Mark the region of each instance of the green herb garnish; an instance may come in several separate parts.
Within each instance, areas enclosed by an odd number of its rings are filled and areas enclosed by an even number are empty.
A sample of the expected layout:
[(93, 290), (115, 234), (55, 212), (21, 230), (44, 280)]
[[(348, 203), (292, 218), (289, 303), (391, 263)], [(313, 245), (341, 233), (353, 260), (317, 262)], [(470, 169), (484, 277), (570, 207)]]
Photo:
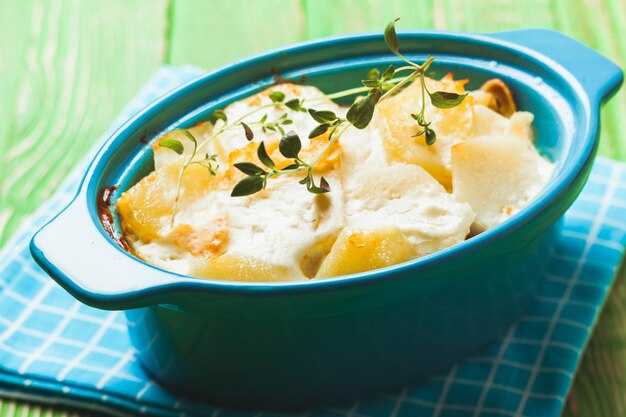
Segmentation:
[(266, 169), (249, 162), (237, 163), (233, 165), (247, 176), (237, 183), (230, 196), (236, 197), (250, 195), (260, 191), (265, 188), (268, 179), (272, 177), (300, 172), (306, 172), (306, 176), (298, 183), (305, 185), (308, 191), (315, 194), (325, 193), (330, 191), (330, 186), (324, 177), (320, 177), (320, 184), (318, 187), (315, 183), (312, 170), (314, 164), (309, 164), (303, 161), (299, 156), (302, 146), (299, 136), (295, 132), (291, 131), (284, 134), (279, 143), (279, 152), (286, 158), (293, 159), (293, 163), (280, 170), (276, 168), (274, 161), (268, 155), (265, 148), (264, 142), (260, 142), (257, 152), (257, 156)]
[[(430, 57), (421, 65), (416, 64), (409, 60), (400, 53), (400, 46), (395, 27), (395, 23), (400, 19), (398, 18), (388, 24), (384, 32), (384, 37), (387, 45), (394, 54), (406, 62), (415, 69), (413, 73), (406, 78), (410, 79), (419, 77), (422, 96), (421, 108), (418, 114), (410, 114), (422, 129), (414, 136), (425, 135), (425, 140), (427, 145), (433, 145), (436, 141), (436, 133), (430, 126), (431, 122), (428, 122), (425, 117), (425, 93), (429, 95), (432, 105), (439, 108), (446, 109), (452, 108), (458, 106), (464, 99), (467, 95), (467, 93), (461, 95), (442, 91), (431, 93), (427, 89), (424, 77), (425, 72), (434, 60), (434, 57)], [(388, 93), (392, 93), (394, 89), (399, 88), (404, 82), (400, 82)]]
[[(306, 176), (299, 181), (310, 192), (316, 194), (330, 192), (330, 186), (324, 177), (320, 177), (319, 186), (315, 182), (313, 176), (313, 168), (330, 149), (335, 141), (350, 127), (365, 129), (371, 122), (376, 106), (411, 82), (419, 80), (422, 95), (421, 108), (411, 116), (421, 128), (415, 136), (424, 135), (426, 144), (430, 146), (436, 142), (437, 136), (425, 114), (426, 94), (428, 94), (431, 104), (437, 108), (446, 109), (455, 107), (462, 103), (467, 94), (459, 94), (442, 91), (429, 92), (425, 82), (425, 73), (435, 59), (429, 56), (422, 65), (411, 61), (400, 52), (400, 44), (394, 25), (400, 19), (396, 19), (387, 25), (384, 31), (384, 38), (389, 50), (408, 65), (396, 69), (391, 65), (382, 73), (377, 69), (369, 70), (367, 79), (361, 80), (362, 87), (354, 88), (327, 95), (322, 98), (332, 100), (346, 96), (359, 95), (350, 107), (345, 118), (340, 117), (330, 110), (318, 110), (311, 106), (317, 99), (308, 100), (288, 97), (283, 92), (275, 91), (269, 95), (271, 103), (259, 106), (230, 124), (224, 110), (218, 110), (213, 113), (215, 119), (223, 122), (221, 127), (207, 139), (199, 144), (187, 130), (182, 130), (195, 146), (191, 155), (181, 167), (172, 222), (173, 226), (184, 170), (192, 163), (197, 163), (207, 167), (212, 176), (217, 171), (216, 156), (205, 154), (205, 159), (194, 161), (197, 152), (222, 133), (240, 126), (247, 140), (254, 140), (254, 133), (251, 126), (259, 126), (264, 133), (268, 131), (278, 132), (282, 135), (279, 145), (279, 151), (286, 158), (294, 161), (283, 169), (277, 169), (274, 162), (267, 153), (264, 142), (260, 142), (256, 153), (263, 167), (250, 162), (239, 162), (233, 166), (246, 175), (232, 190), (231, 197), (253, 195), (266, 187), (268, 179), (278, 176), (304, 172)], [(302, 146), (300, 138), (296, 132), (291, 131), (285, 132), (285, 127), (293, 123), (289, 116), (288, 111), (299, 112), (307, 112), (318, 124), (309, 132), (308, 137), (314, 138), (328, 133), (328, 144), (309, 162), (303, 161), (299, 156)], [(269, 108), (284, 108), (285, 112), (275, 120), (268, 120), (267, 113), (258, 120), (245, 122), (250, 116)], [(160, 142), (160, 146), (167, 148), (179, 154), (183, 154), (184, 148), (178, 140), (167, 139)], [(411, 71), (409, 76), (394, 78), (397, 73)]]

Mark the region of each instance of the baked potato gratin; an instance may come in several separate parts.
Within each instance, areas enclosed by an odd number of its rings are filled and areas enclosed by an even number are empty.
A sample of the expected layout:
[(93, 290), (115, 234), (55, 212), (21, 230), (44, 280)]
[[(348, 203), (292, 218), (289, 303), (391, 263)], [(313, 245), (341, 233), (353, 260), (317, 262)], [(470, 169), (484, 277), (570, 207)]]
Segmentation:
[[(332, 277), (372, 270), (427, 255), (464, 241), (472, 233), (479, 233), (508, 219), (533, 199), (551, 175), (552, 165), (534, 148), (533, 114), (517, 110), (507, 86), (495, 78), (468, 95), (456, 108), (441, 109), (425, 102), (425, 114), (438, 135), (435, 143), (429, 146), (410, 112), (422, 105), (423, 95), (415, 82), (376, 106), (372, 120), (365, 129), (345, 129), (311, 171), (316, 177), (323, 176), (332, 187), (331, 193), (313, 194), (288, 175), (274, 178), (259, 193), (232, 198), (233, 186), (246, 176), (232, 165), (244, 161), (260, 162), (256, 153), (261, 141), (278, 170), (292, 163), (279, 151), (280, 129), (267, 129), (267, 124), (255, 123), (260, 115), (245, 117), (252, 108), (272, 103), (271, 93), (280, 92), (287, 97), (315, 101), (316, 108), (342, 115), (347, 112), (314, 87), (283, 83), (227, 106), (217, 123), (205, 122), (188, 129), (199, 143), (225, 124), (225, 120), (242, 120), (247, 130), (226, 129), (197, 152), (210, 157), (215, 171), (209, 176), (206, 165), (192, 163), (182, 172), (181, 167), (196, 148), (180, 129), (158, 139), (154, 146), (155, 170), (121, 195), (116, 204), (124, 236), (134, 254), (154, 266), (190, 276), (237, 281), (294, 281)], [(289, 117), (289, 130), (308, 133), (318, 125), (309, 114), (279, 106), (269, 106), (263, 113), (268, 121)], [(464, 93), (467, 80), (455, 80), (450, 74), (439, 81), (425, 78), (426, 90)], [(303, 139), (299, 159), (309, 160), (328, 144), (328, 130), (319, 136)], [(179, 153), (158, 144), (173, 139), (185, 146)]]

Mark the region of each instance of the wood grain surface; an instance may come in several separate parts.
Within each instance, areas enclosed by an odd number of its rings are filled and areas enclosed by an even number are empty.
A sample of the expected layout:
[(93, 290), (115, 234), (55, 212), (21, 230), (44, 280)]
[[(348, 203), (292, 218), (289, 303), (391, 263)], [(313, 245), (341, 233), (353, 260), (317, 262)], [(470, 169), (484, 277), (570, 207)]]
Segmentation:
[[(380, 31), (389, 20), (402, 16), (401, 28), (440, 29), (485, 32), (534, 27), (545, 27), (557, 29), (593, 47), (622, 66), (626, 63), (626, 0), (616, 0), (192, 0), (0, 0), (0, 134), (0, 247), (40, 204), (52, 194), (65, 176), (106, 129), (126, 102), (133, 97), (161, 64), (190, 64), (209, 69), (264, 50), (311, 38), (360, 31)], [(601, 417), (626, 416), (626, 273), (623, 268), (579, 369), (564, 415)], [(600, 154), (626, 161), (626, 90), (622, 90), (602, 111), (602, 132)], [(80, 412), (6, 400), (0, 402), (0, 417), (85, 415)]]

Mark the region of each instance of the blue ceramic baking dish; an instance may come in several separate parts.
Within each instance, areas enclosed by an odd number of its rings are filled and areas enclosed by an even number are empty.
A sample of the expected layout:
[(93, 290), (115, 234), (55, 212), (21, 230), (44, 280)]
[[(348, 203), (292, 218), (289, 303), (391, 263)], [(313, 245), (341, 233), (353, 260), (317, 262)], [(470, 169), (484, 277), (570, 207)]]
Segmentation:
[(362, 34), (312, 41), (263, 54), (208, 73), (156, 101), (115, 132), (95, 157), (73, 202), (35, 235), (31, 243), (32, 254), (41, 267), (80, 301), (103, 309), (126, 310), (131, 336), (142, 365), (165, 385), (206, 401), (243, 407), (285, 408), (332, 402), (397, 389), (446, 368), (501, 336), (533, 301), (533, 294), (543, 278), (541, 271), (562, 216), (580, 192), (592, 166), (598, 142), (600, 104), (620, 88), (622, 70), (596, 52), (555, 31), (527, 30), (485, 35), (435, 32), (400, 32), (403, 53), (419, 62), (432, 53), (437, 58), (431, 69), (441, 76), (448, 72), (471, 79), (470, 89), (493, 77), (500, 77), (512, 88), (520, 108), (534, 113), (539, 149), (555, 163), (555, 174), (536, 200), (514, 218), (485, 233), (436, 254), (380, 270), (332, 279), (297, 283), (239, 283), (185, 277), (150, 266), (121, 249), (102, 227), (97, 213), (97, 194), (104, 186), (118, 185), (114, 198), (152, 169), (152, 148), (141, 138), (153, 139), (173, 128), (193, 125), (229, 103), (262, 90), (273, 82), (272, 73), (277, 72), (284, 78), (301, 79), (328, 92), (351, 87), (371, 68), (400, 63), (388, 50), (381, 34)]

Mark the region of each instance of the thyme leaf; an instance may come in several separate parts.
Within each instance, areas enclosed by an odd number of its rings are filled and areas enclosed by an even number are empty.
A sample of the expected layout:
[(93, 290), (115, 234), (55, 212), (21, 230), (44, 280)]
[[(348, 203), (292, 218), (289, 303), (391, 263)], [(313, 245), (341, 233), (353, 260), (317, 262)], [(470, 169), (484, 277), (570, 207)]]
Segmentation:
[(308, 109), (308, 112), (313, 119), (317, 122), (321, 124), (327, 123), (331, 123), (338, 119), (338, 118), (334, 112), (327, 110), (320, 110)]
[(270, 100), (274, 103), (280, 103), (284, 101), (286, 97), (284, 93), (280, 91), (273, 91), (269, 96)]
[(252, 163), (248, 162), (243, 162), (239, 163), (236, 163), (232, 165), (240, 171), (247, 175), (253, 176), (262, 175), (266, 173), (262, 168)]
[(461, 95), (454, 93), (442, 91), (438, 91), (433, 93), (429, 93), (432, 105), (438, 108), (444, 109), (448, 109), (456, 107), (461, 104), (464, 99), (467, 95), (467, 93)]
[(395, 21), (389, 22), (384, 31), (384, 38), (386, 43), (389, 48), (394, 54), (399, 55), (399, 51), (400, 47), (399, 40), (398, 40), (395, 28), (395, 23), (401, 19), (396, 17)]
[(184, 147), (180, 141), (173, 139), (164, 139), (159, 142), (159, 146), (165, 148), (169, 149), (175, 152), (179, 155), (182, 155), (184, 151)]
[(264, 165), (273, 170), (275, 169), (275, 164), (272, 159), (268, 156), (263, 140), (262, 143), (261, 141), (257, 150), (257, 155), (259, 159)]
[(347, 113), (346, 118), (348, 122), (358, 129), (363, 129), (368, 126), (373, 117), (375, 107), (382, 95), (382, 89), (378, 88), (373, 88), (366, 97), (361, 97), (356, 100)]
[(300, 138), (294, 131), (290, 131), (282, 137), (279, 143), (279, 150), (282, 155), (286, 158), (292, 158), (297, 159), (302, 147)]
[(256, 193), (260, 191), (265, 188), (266, 182), (266, 177), (262, 176), (246, 176), (240, 181), (236, 184), (231, 193), (231, 197), (237, 197), (251, 195)]
[(307, 109), (303, 107), (304, 101), (304, 99), (300, 100), (296, 98), (284, 102), (285, 106), (294, 111), (303, 112), (307, 112)]
[(437, 139), (435, 131), (429, 127), (426, 127), (424, 132), (425, 134), (425, 140), (427, 145), (433, 145)]
[(254, 136), (254, 134), (252, 130), (246, 123), (242, 122), (240, 122), (244, 130), (245, 136), (248, 141), (249, 141), (253, 140)]
[(219, 109), (217, 110), (213, 112), (213, 116), (218, 120), (222, 120), (225, 123), (229, 122), (226, 114), (223, 110)]
[(330, 128), (330, 124), (326, 123), (324, 123), (315, 127), (309, 134), (309, 138), (314, 138), (322, 135)]

